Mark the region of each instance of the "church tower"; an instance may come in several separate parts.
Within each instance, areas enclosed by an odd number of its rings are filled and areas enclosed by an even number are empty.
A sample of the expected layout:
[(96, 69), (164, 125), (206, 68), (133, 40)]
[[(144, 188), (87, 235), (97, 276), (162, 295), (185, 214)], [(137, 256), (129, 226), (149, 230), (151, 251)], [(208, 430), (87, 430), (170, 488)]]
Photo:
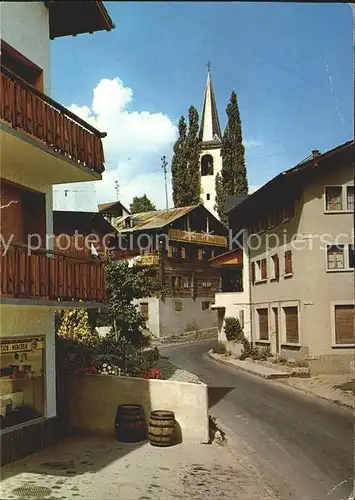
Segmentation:
[(222, 167), (221, 148), (222, 142), (222, 137), (214, 92), (211, 77), (210, 64), (209, 62), (206, 87), (204, 97), (199, 135), (201, 143), (200, 163), (201, 183), (201, 198), (203, 203), (208, 210), (218, 217), (214, 208), (215, 204), (216, 192), (215, 183), (217, 173), (220, 173)]

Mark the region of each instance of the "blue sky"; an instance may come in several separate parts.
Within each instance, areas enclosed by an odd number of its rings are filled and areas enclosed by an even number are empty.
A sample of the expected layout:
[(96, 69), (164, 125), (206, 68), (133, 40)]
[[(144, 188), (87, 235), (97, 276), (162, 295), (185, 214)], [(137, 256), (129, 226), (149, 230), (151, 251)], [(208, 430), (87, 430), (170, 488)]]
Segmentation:
[[(121, 108), (121, 120), (107, 126), (103, 116), (95, 123), (111, 130), (117, 144), (122, 136), (123, 115), (136, 112), (165, 115), (174, 125), (191, 103), (201, 110), (208, 60), (212, 61), (212, 75), (221, 125), (226, 123), (225, 108), (232, 90), (237, 91), (247, 152), (248, 185), (259, 187), (282, 170), (290, 168), (310, 154), (311, 149), (327, 150), (351, 138), (353, 117), (353, 56), (351, 7), (347, 4), (333, 4), (186, 2), (141, 3), (137, 2), (105, 2), (106, 6), (116, 26), (116, 30), (59, 39), (52, 42), (52, 96), (64, 104), (89, 108), (93, 120), (93, 91), (103, 79), (113, 80), (118, 77), (122, 83), (120, 91), (131, 88), (131, 96)], [(163, 187), (160, 164), (161, 154), (171, 157), (172, 130), (165, 137), (163, 124), (156, 132), (162, 136), (159, 142), (153, 136), (151, 150), (147, 145), (142, 152), (137, 138), (135, 147), (117, 151), (113, 145), (107, 146), (108, 173), (96, 194), (100, 202), (114, 200), (113, 179), (119, 177), (121, 198), (127, 203), (134, 192), (151, 195), (159, 206), (163, 206)], [(149, 179), (140, 174), (150, 174)]]

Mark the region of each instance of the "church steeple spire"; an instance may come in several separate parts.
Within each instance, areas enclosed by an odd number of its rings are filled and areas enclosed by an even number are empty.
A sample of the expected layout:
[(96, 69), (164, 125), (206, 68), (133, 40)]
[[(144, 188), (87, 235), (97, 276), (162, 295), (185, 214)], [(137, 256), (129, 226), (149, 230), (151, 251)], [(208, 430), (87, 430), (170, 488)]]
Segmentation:
[(201, 123), (199, 135), (199, 139), (203, 142), (221, 142), (222, 137), (220, 125), (218, 115), (214, 91), (213, 88), (210, 67), (212, 63), (208, 62), (208, 70), (206, 87), (204, 97), (201, 119)]

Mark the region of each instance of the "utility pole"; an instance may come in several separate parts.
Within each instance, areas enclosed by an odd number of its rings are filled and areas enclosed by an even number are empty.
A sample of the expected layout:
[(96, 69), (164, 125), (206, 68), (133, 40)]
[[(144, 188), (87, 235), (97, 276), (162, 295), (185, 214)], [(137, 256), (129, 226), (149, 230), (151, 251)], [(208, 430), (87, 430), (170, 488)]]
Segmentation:
[(167, 166), (168, 164), (164, 155), (161, 159), (162, 165), (161, 165), (163, 169), (164, 173), (165, 190), (166, 204), (166, 210), (168, 210), (168, 199), (167, 180)]

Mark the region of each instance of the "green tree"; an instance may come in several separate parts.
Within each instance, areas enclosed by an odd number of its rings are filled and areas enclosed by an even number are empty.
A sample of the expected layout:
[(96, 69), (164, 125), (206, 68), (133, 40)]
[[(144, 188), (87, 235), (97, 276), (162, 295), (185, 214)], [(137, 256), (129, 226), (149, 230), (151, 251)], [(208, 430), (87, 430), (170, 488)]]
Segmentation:
[(198, 136), (199, 126), (199, 116), (195, 106), (190, 106), (188, 113), (189, 115), (189, 121), (188, 132), (185, 118), (181, 116), (179, 122), (179, 136), (174, 145), (171, 170), (172, 174), (173, 199), (175, 207), (181, 207), (200, 203), (200, 172), (199, 165), (200, 143)]
[(117, 331), (118, 335), (124, 337), (133, 343), (139, 343), (140, 333), (140, 329), (145, 327), (145, 320), (139, 311), (138, 307), (133, 302), (133, 300), (152, 296), (160, 291), (160, 285), (158, 281), (151, 276), (149, 268), (129, 267), (128, 261), (122, 261), (112, 260), (107, 263), (106, 276), (106, 282), (107, 288), (105, 301), (109, 323)]
[(173, 197), (174, 207), (179, 207), (184, 206), (185, 180), (186, 158), (186, 136), (187, 128), (184, 116), (181, 116), (179, 120), (178, 130), (179, 132), (179, 136), (173, 147), (173, 154), (171, 166)]
[(57, 324), (57, 332), (58, 336), (64, 339), (69, 339), (84, 343), (89, 345), (97, 343), (99, 337), (95, 329), (91, 324), (88, 312), (86, 309), (70, 309), (59, 312), (56, 318)]
[(189, 111), (189, 129), (186, 142), (187, 150), (186, 154), (187, 158), (186, 181), (186, 192), (185, 205), (195, 205), (200, 203), (200, 187), (201, 183), (200, 178), (200, 141), (198, 137), (199, 127), (199, 117), (197, 109), (193, 106), (190, 106)]
[(139, 197), (134, 197), (132, 202), (130, 205), (130, 212), (133, 214), (137, 213), (141, 213), (151, 211), (155, 211), (156, 209), (155, 205), (154, 205), (148, 197), (147, 197), (145, 193), (143, 196)]
[(243, 196), (248, 194), (248, 187), (247, 174), (245, 164), (245, 152), (242, 135), (242, 127), (236, 93), (233, 91), (229, 102), (226, 109), (228, 120), (223, 136), (221, 149), (222, 163), (221, 173), (216, 175), (216, 203), (215, 208), (221, 221), (227, 225), (228, 221), (226, 216), (223, 212), (224, 205), (226, 200), (229, 195)]

